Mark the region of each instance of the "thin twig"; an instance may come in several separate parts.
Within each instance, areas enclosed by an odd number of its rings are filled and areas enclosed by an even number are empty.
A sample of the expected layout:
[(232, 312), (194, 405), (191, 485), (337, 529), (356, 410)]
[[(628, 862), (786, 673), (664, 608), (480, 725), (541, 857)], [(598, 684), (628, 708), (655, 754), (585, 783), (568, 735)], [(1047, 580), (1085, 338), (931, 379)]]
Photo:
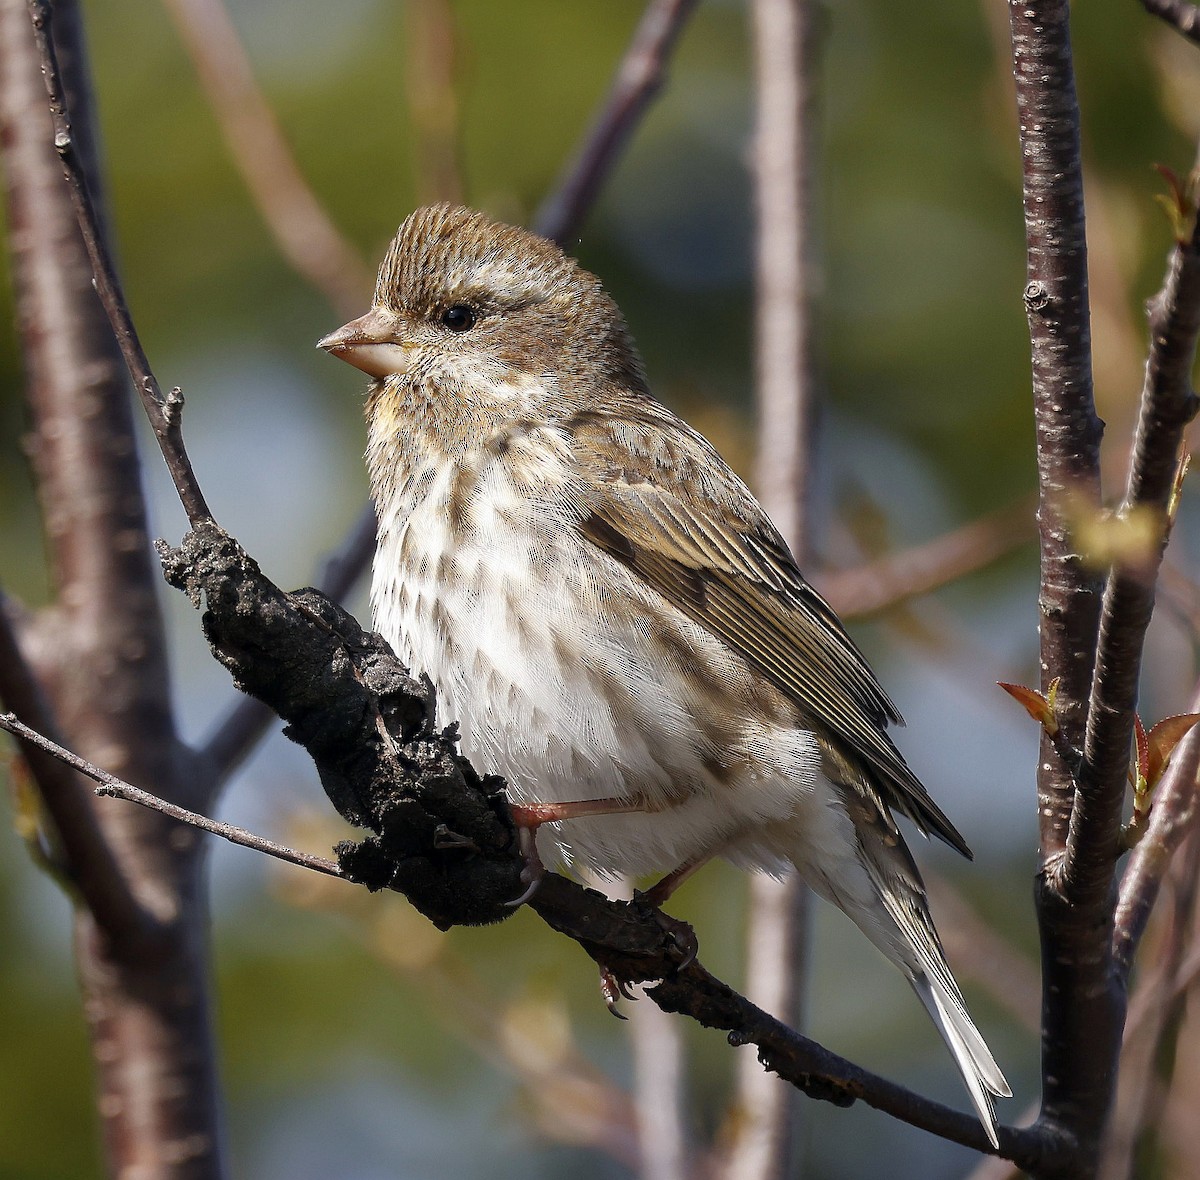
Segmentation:
[(170, 818), (218, 836), (231, 842), (297, 865), (335, 877), (343, 876), (337, 864), (326, 858), (296, 851), (258, 836), (244, 829), (214, 820), (176, 805), (123, 781), (68, 750), (22, 723), (12, 713), (0, 714), (0, 728), (12, 734), (100, 784), (96, 793), (123, 799), (158, 812)]
[(60, 157), (93, 272), (96, 289), (140, 397), (189, 521), (194, 524), (212, 517), (190, 463), (181, 436), (182, 395), (177, 388), (164, 395), (151, 370), (122, 293), (107, 243), (100, 232), (83, 165), (78, 153), (64, 95), (64, 87), (51, 33), (51, 5), (48, 0), (28, 0), (48, 95), (53, 128), (54, 147)]
[[(677, 949), (666, 963), (644, 957), (637, 960), (641, 977), (652, 971), (660, 980), (645, 992), (664, 1010), (688, 1015), (704, 1026), (726, 1030), (733, 1045), (756, 1044), (762, 1065), (812, 1096), (843, 1105), (860, 1100), (905, 1122), (980, 1151), (993, 1152), (978, 1118), (931, 1101), (849, 1062), (782, 1024), (714, 977), (695, 961), (679, 966)], [(617, 905), (554, 874), (548, 874), (528, 905), (555, 929), (580, 941), (605, 962), (609, 953), (595, 941)], [(1072, 1149), (1068, 1141), (1048, 1128), (1037, 1126), (1023, 1129), (999, 1128), (1000, 1152), (1029, 1169), (1049, 1168), (1052, 1160), (1061, 1165)], [(622, 923), (631, 917), (628, 910), (618, 910)], [(623, 953), (614, 944), (613, 954)]]
[(573, 239), (634, 128), (663, 84), (667, 62), (686, 21), (696, 6), (697, 0), (650, 0), (619, 66), (610, 90), (582, 145), (552, 193), (539, 209), (532, 224), (537, 233), (562, 244)]
[[(766, 1067), (812, 1096), (846, 1105), (859, 1099), (912, 1125), (984, 1152), (992, 1150), (976, 1117), (927, 1099), (864, 1069), (794, 1032), (708, 973), (695, 959), (680, 966), (678, 948), (652, 913), (608, 899), (553, 873), (546, 875), (528, 905), (553, 928), (579, 941), (596, 956), (634, 956), (640, 977), (659, 981), (646, 992), (665, 1011), (686, 1014), (706, 1026), (728, 1030), (732, 1044), (755, 1044)], [(175, 806), (124, 783), (31, 730), (10, 714), (0, 716), (0, 727), (32, 743), (100, 783), (104, 791), (162, 812), (170, 817), (274, 857), (331, 876), (342, 877), (339, 866), (324, 858), (297, 852), (244, 831)], [(999, 1128), (1000, 1152), (1029, 1168), (1060, 1158), (1066, 1143), (1040, 1128)], [(600, 939), (620, 939), (625, 931), (632, 944), (614, 943), (611, 948)]]
[(1163, 20), (1192, 41), (1200, 42), (1200, 7), (1186, 0), (1140, 0), (1147, 12)]
[[(989, 1156), (982, 1158), (975, 1167), (965, 1174), (962, 1180), (1020, 1180), (1025, 1171), (1011, 1160), (998, 1156)], [(1038, 1101), (1027, 1106), (1016, 1123), (1017, 1126), (1031, 1126), (1038, 1115)]]
[(357, 251), (341, 234), (303, 176), (273, 112), (256, 81), (249, 61), (222, 0), (164, 0), (181, 36), (232, 157), (264, 221), (289, 264), (347, 319), (358, 314), (373, 288), (373, 275)]

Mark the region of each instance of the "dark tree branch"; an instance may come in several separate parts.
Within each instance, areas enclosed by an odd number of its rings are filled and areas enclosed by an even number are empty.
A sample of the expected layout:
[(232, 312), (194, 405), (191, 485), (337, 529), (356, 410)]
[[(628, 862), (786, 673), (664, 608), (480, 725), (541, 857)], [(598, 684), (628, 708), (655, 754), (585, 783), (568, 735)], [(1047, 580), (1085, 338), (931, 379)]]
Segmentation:
[[(37, 631), (54, 639), (39, 648), (41, 685), (63, 737), (86, 755), (100, 755), (125, 777), (170, 789), (178, 798), (196, 794), (195, 768), (175, 736), (155, 572), (150, 561), (133, 422), (112, 330), (92, 288), (93, 270), (86, 244), (107, 256), (92, 199), (101, 204), (82, 28), (77, 5), (69, 0), (30, 8), (16, 0), (3, 0), (0, 77), (4, 150), (22, 341), (28, 366), (34, 461), (58, 600)], [(129, 890), (154, 921), (134, 922), (104, 906), (76, 908), (76, 954), (94, 1052), (101, 1126), (111, 1172), (211, 1178), (223, 1175), (222, 1134), (209, 1015), (205, 910), (197, 838), (150, 813), (100, 807), (86, 794), (74, 818), (98, 826), (101, 836), (61, 833), (63, 855), (103, 839), (122, 875), (110, 888)], [(170, 436), (179, 426), (164, 413), (160, 428)], [(47, 109), (47, 79), (54, 102), (54, 118)], [(86, 242), (75, 214), (85, 212)], [(98, 897), (94, 884), (76, 900)], [(73, 184), (63, 185), (64, 158)], [(102, 870), (95, 858), (82, 871)]]
[(542, 205), (533, 221), (534, 231), (563, 245), (574, 238), (637, 123), (663, 83), (667, 62), (682, 28), (696, 6), (696, 0), (650, 0), (617, 71), (607, 97), (581, 147), (552, 194)]
[(1147, 12), (1162, 19), (1186, 37), (1200, 44), (1200, 7), (1186, 0), (1140, 0)]
[[(1099, 506), (1099, 448), (1102, 429), (1093, 402), (1085, 230), (1078, 111), (1072, 63), (1068, 0), (1010, 0), (1009, 11), (1021, 146), (1027, 253), (1027, 282), (1024, 295), (1030, 333), (1039, 483), (1041, 690), (1058, 680), (1056, 713), (1066, 748), (1082, 749), (1099, 617), (1098, 586), (1086, 569), (1066, 516), (1071, 499), (1095, 511)], [(1071, 769), (1048, 738), (1042, 737), (1037, 784), (1042, 853), (1036, 892), (1043, 958), (1042, 1127), (1055, 1129), (1073, 1139), (1078, 1152), (1067, 1175), (1084, 1177), (1092, 1173), (1114, 1088), (1125, 996), (1109, 970), (1110, 912), (1069, 906), (1056, 886), (1077, 787)]]
[(1096, 908), (1107, 904), (1117, 858), (1143, 646), (1153, 607), (1155, 579), (1169, 535), (1168, 505), (1175, 482), (1183, 433), (1199, 405), (1190, 384), (1200, 326), (1200, 219), (1194, 215), (1191, 236), (1173, 246), (1163, 286), (1147, 306), (1151, 340), (1130, 473), (1122, 513), (1141, 512), (1154, 530), (1135, 565), (1114, 565), (1105, 589), (1082, 769), (1062, 875), (1062, 887), (1072, 901)]
[[(707, 972), (697, 961), (680, 967), (678, 948), (664, 938), (662, 925), (635, 904), (615, 903), (551, 874), (529, 904), (553, 928), (576, 939), (595, 958), (628, 980), (659, 980), (645, 993), (666, 1011), (686, 1015), (706, 1027), (727, 1031), (731, 1045), (756, 1044), (761, 1064), (811, 1097), (845, 1107), (860, 1100), (902, 1121), (982, 1152), (993, 1151), (977, 1118), (933, 1102), (857, 1066), (786, 1027)], [(1049, 1173), (1071, 1156), (1068, 1142), (1040, 1128), (999, 1128), (1000, 1153), (1031, 1171)]]
[[(1067, 0), (1009, 0), (1022, 157), (1027, 254), (1027, 283), (1024, 296), (1030, 331), (1040, 499), (1038, 513), (1042, 552), (1041, 631), (1042, 692), (1058, 677), (1059, 720), (1075, 748), (1082, 746), (1099, 613), (1098, 585), (1084, 567), (1066, 517), (1068, 500), (1075, 496), (1099, 508), (1099, 449), (1102, 430), (1093, 402), (1085, 231), (1078, 113), (1073, 74)], [(1048, 742), (1043, 742), (1038, 785), (1043, 859), (1055, 863), (1063, 851), (1076, 787), (1069, 769), (1062, 766)]]
[(164, 395), (149, 366), (119, 284), (109, 248), (101, 232), (89, 188), (82, 152), (77, 144), (51, 29), (52, 8), (48, 0), (28, 0), (53, 124), (53, 143), (62, 165), (91, 266), (97, 292), (144, 407), (189, 521), (193, 524), (212, 517), (185, 451), (180, 431), (183, 398), (177, 388)]
[[(214, 795), (249, 755), (277, 718), (271, 709), (253, 697), (239, 695), (223, 719), (218, 722), (200, 750), (200, 757), (211, 773), (211, 789)], [(376, 519), (373, 506), (368, 504), (337, 550), (325, 559), (316, 587), (320, 592), (338, 602), (344, 601), (363, 571), (370, 562), (376, 548)], [(205, 807), (211, 807), (211, 798)]]

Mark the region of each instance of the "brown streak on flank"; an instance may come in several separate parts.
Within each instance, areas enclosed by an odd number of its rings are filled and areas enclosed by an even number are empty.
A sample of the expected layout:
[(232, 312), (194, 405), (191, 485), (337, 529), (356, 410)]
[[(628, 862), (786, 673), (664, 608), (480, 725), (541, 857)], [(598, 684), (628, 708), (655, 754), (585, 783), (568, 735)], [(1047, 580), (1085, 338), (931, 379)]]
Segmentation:
[[(663, 620), (654, 628), (654, 639), (659, 649), (696, 696), (700, 696), (716, 707), (715, 711), (721, 715), (736, 714), (739, 703), (736, 698), (741, 695), (720, 670), (716, 662), (705, 658), (701, 647), (694, 643), (675, 626)], [(746, 682), (751, 678), (744, 675), (739, 680)]]
[(460, 542), (465, 540), (471, 531), (470, 512), (470, 502), (476, 486), (476, 474), (467, 468), (460, 467), (456, 471), (452, 479), (446, 502), (446, 521), (451, 538)]

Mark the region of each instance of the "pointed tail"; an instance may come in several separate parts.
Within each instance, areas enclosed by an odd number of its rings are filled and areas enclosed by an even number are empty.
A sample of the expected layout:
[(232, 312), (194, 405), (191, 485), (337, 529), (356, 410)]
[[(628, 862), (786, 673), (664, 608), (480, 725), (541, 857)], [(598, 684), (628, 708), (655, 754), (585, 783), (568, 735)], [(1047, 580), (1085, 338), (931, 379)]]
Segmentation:
[(911, 984), (932, 1018), (954, 1058), (971, 1100), (992, 1146), (998, 1148), (997, 1125), (992, 1096), (1011, 1097), (1011, 1090), (982, 1037), (967, 1012), (959, 989), (942, 963), (941, 979), (925, 973), (908, 973)]

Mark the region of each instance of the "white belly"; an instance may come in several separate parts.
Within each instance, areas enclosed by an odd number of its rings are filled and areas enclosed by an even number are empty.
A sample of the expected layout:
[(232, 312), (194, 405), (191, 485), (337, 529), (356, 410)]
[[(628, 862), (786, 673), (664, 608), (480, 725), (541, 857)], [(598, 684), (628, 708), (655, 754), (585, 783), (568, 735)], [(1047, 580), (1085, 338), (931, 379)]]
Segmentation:
[[(479, 771), (503, 775), (515, 802), (550, 802), (615, 797), (640, 802), (649, 810), (546, 825), (540, 847), (548, 860), (555, 855), (545, 838), (556, 841), (560, 858), (602, 873), (657, 874), (739, 843), (738, 859), (772, 866), (772, 855), (747, 853), (744, 835), (761, 825), (794, 820), (805, 810), (825, 811), (829, 797), (817, 787), (815, 739), (782, 716), (765, 718), (745, 664), (545, 508), (532, 528), (527, 494), (514, 488), (501, 464), (495, 462), (480, 472), (468, 519), (453, 529), (447, 506), (454, 472), (440, 470), (415, 504), (397, 501), (383, 514), (372, 592), (376, 626), (414, 671), (428, 673), (437, 691), (439, 721), (460, 723), (461, 749)], [(691, 667), (681, 666), (679, 652), (687, 652)]]

